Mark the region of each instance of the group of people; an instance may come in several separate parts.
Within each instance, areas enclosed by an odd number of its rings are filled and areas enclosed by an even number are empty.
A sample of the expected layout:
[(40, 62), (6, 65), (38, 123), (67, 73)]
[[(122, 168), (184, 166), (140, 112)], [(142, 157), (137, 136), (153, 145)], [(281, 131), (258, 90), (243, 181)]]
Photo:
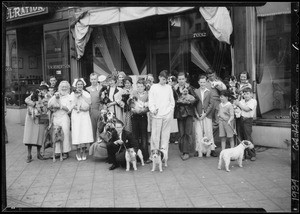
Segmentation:
[[(159, 82), (155, 84), (153, 74), (148, 74), (146, 78), (139, 78), (136, 83), (136, 90), (134, 90), (132, 78), (121, 72), (116, 75), (105, 76), (94, 73), (90, 75), (90, 84), (87, 88), (83, 78), (75, 79), (71, 87), (68, 81), (62, 80), (57, 87), (55, 76), (50, 78), (50, 87), (45, 83), (41, 84), (38, 91), (34, 91), (25, 99), (28, 109), (25, 121), (24, 137), (23, 142), (28, 148), (27, 163), (32, 161), (31, 149), (33, 145), (37, 147), (37, 159), (46, 159), (41, 153), (41, 149), (45, 132), (52, 125), (60, 125), (64, 133), (63, 150), (63, 159), (68, 158), (73, 145), (77, 148), (76, 157), (77, 161), (86, 160), (86, 149), (99, 142), (104, 142), (107, 156), (106, 162), (111, 163), (110, 170), (126, 165), (125, 156), (126, 148), (141, 149), (145, 163), (152, 163), (150, 152), (154, 149), (168, 149), (171, 133), (179, 132), (175, 139), (178, 143), (182, 160), (187, 160), (195, 147), (194, 140), (199, 142), (204, 136), (213, 141), (211, 156), (217, 157), (214, 141), (214, 129), (219, 128), (222, 149), (226, 149), (226, 139), (230, 139), (230, 147), (234, 147), (234, 139), (235, 129), (238, 133), (238, 139), (252, 141), (251, 135), (252, 131), (252, 122), (257, 103), (253, 98), (252, 87), (248, 80), (248, 72), (242, 72), (239, 77), (239, 83), (235, 77), (223, 81), (217, 77), (214, 71), (210, 69), (204, 75), (200, 75), (198, 81), (200, 87), (196, 89), (189, 84), (187, 74), (180, 72), (175, 76), (170, 75), (166, 70), (161, 71), (158, 76)], [(255, 160), (255, 149), (246, 152), (249, 159)], [(43, 120), (41, 115), (48, 115), (49, 120)], [(107, 120), (109, 114), (113, 115), (113, 121)], [(55, 153), (60, 153), (60, 147), (56, 147)]]

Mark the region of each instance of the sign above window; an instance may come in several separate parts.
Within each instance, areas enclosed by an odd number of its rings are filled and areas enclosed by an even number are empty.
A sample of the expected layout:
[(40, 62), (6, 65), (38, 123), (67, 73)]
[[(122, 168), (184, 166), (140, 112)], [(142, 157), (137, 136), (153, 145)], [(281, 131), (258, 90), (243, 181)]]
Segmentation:
[(8, 21), (12, 21), (18, 19), (25, 18), (37, 15), (45, 14), (48, 13), (48, 7), (11, 7), (7, 9), (7, 15), (6, 20)]

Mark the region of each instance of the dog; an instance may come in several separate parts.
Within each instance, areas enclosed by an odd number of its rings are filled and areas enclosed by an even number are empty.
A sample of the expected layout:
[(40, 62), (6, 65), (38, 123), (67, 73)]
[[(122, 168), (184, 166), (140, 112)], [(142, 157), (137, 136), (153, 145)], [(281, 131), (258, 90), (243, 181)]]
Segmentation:
[(244, 151), (246, 148), (253, 149), (254, 147), (254, 146), (250, 141), (244, 140), (239, 144), (239, 145), (233, 148), (230, 148), (222, 150), (219, 156), (219, 160), (218, 167), (219, 171), (221, 169), (222, 161), (223, 160), (224, 160), (225, 166), (226, 171), (229, 172), (229, 165), (231, 160), (237, 160), (239, 167), (243, 167), (242, 164), (243, 157), (244, 153)]
[(139, 148), (136, 153), (134, 149), (135, 148), (129, 148), (127, 149), (126, 150), (125, 156), (126, 162), (126, 171), (129, 171), (130, 169), (130, 163), (132, 163), (134, 169), (136, 172), (137, 168), (136, 163), (137, 163), (136, 158), (137, 155), (140, 158), (142, 166), (144, 166), (143, 156), (141, 151)]
[(64, 137), (64, 133), (61, 126), (55, 125), (53, 125), (52, 130), (52, 134), (53, 150), (53, 162), (57, 161), (55, 159), (55, 150), (58, 142), (60, 145), (60, 161), (63, 161), (62, 152), (63, 154), (63, 145)]
[(200, 142), (197, 149), (196, 149), (198, 152), (198, 157), (203, 157), (203, 154), (206, 154), (206, 157), (210, 157), (211, 151), (212, 146), (213, 144), (212, 140), (210, 140), (206, 137), (204, 137)]
[(152, 162), (152, 170), (150, 171), (154, 172), (157, 164), (159, 166), (159, 170), (160, 172), (164, 171), (162, 169), (162, 164), (164, 161), (165, 167), (167, 167), (168, 153), (167, 149), (163, 149), (159, 150), (157, 149), (153, 149), (155, 150), (151, 150)]

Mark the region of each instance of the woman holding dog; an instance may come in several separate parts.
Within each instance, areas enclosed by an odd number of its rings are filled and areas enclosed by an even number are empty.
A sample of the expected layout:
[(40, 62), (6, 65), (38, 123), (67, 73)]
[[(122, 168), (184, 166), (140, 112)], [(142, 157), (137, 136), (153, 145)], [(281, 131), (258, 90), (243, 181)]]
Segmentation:
[(180, 135), (179, 142), (179, 148), (182, 153), (181, 157), (183, 161), (189, 159), (189, 153), (191, 152), (192, 148), (192, 142), (193, 118), (195, 115), (195, 108), (194, 104), (200, 99), (198, 97), (195, 93), (191, 86), (187, 85), (187, 81), (186, 74), (182, 72), (181, 71), (178, 75), (178, 85), (175, 86), (175, 90), (179, 98), (180, 97), (182, 96), (184, 90), (186, 89), (188, 90), (188, 94), (196, 98), (192, 101), (180, 101), (180, 99), (176, 99), (175, 114), (175, 118), (177, 118), (179, 131)]
[[(33, 93), (25, 99), (25, 103), (27, 104), (28, 108), (25, 119), (25, 126), (24, 130), (23, 143), (27, 146), (28, 150), (28, 154), (26, 162), (28, 163), (32, 161), (32, 146), (36, 146), (37, 148), (37, 158), (41, 160), (45, 160), (41, 154), (42, 142), (43, 144), (44, 138), (44, 134), (46, 129), (48, 125), (47, 123), (41, 123), (40, 119), (38, 115), (44, 113), (44, 114), (48, 113), (47, 110), (45, 112), (41, 112), (39, 109), (44, 110), (42, 109), (47, 109), (47, 105), (43, 103), (42, 102), (43, 98), (46, 94), (48, 90), (48, 87), (44, 85), (41, 85), (37, 91)], [(38, 106), (43, 107), (38, 109)], [(35, 112), (39, 114), (37, 114), (33, 113)]]
[(70, 85), (68, 81), (61, 81), (58, 87), (58, 91), (55, 94), (49, 101), (48, 106), (53, 113), (52, 114), (52, 125), (57, 126), (61, 126), (64, 134), (63, 147), (63, 151), (61, 151), (60, 146), (56, 146), (54, 152), (57, 153), (63, 152), (63, 159), (69, 158), (69, 154), (67, 154), (71, 151), (70, 126), (70, 118), (68, 114), (71, 110)]
[(124, 123), (124, 130), (126, 130), (130, 132), (132, 132), (132, 119), (131, 121), (132, 113), (130, 107), (127, 102), (131, 96), (133, 92), (133, 88), (132, 86), (133, 82), (131, 77), (127, 76), (123, 79), (123, 82), (124, 88), (117, 93), (116, 96), (116, 100), (119, 100), (119, 104), (123, 111), (123, 116), (122, 120)]
[(89, 112), (91, 103), (91, 96), (88, 92), (83, 89), (86, 84), (82, 77), (79, 79), (75, 79), (73, 85), (76, 89), (77, 93), (71, 92), (71, 98), (72, 102), (71, 107), (72, 111), (71, 115), (72, 135), (72, 144), (76, 146), (77, 150), (76, 157), (78, 161), (86, 160), (86, 153), (85, 155), (86, 148), (86, 144), (90, 144), (90, 143), (94, 142), (92, 124)]
[(143, 156), (145, 162), (146, 160), (146, 163), (150, 163), (152, 161), (148, 160), (149, 156), (148, 146), (147, 119), (147, 112), (149, 111), (148, 104), (148, 93), (149, 92), (145, 91), (146, 87), (146, 83), (144, 79), (139, 79), (137, 82), (137, 91), (134, 91), (132, 96), (136, 98), (138, 102), (144, 103), (143, 107), (142, 109), (132, 108), (131, 107), (132, 115), (132, 125), (133, 135), (134, 139), (138, 141), (140, 149), (141, 149)]

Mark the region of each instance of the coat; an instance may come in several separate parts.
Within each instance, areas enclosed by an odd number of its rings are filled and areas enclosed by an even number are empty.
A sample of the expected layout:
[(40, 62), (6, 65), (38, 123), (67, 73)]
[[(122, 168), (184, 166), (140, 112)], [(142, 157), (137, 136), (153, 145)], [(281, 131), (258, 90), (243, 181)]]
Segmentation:
[(200, 89), (200, 88), (196, 89), (195, 88), (195, 92), (199, 98), (199, 100), (196, 104), (196, 108), (195, 109), (199, 115), (200, 116), (203, 112), (203, 110), (206, 114), (206, 117), (212, 119), (213, 111), (212, 112), (213, 106), (213, 98), (210, 90), (206, 90), (204, 93), (204, 98), (202, 103), (201, 99), (202, 100)]
[(175, 90), (177, 99), (175, 101), (175, 107), (174, 114), (174, 118), (180, 119), (188, 116), (192, 116), (195, 117), (195, 102), (196, 104), (199, 100), (199, 98), (191, 86), (187, 86), (190, 95), (192, 95), (195, 99), (195, 100), (189, 104), (185, 104), (181, 103), (178, 102), (178, 98), (180, 97), (181, 93), (179, 87), (180, 86), (175, 86)]

